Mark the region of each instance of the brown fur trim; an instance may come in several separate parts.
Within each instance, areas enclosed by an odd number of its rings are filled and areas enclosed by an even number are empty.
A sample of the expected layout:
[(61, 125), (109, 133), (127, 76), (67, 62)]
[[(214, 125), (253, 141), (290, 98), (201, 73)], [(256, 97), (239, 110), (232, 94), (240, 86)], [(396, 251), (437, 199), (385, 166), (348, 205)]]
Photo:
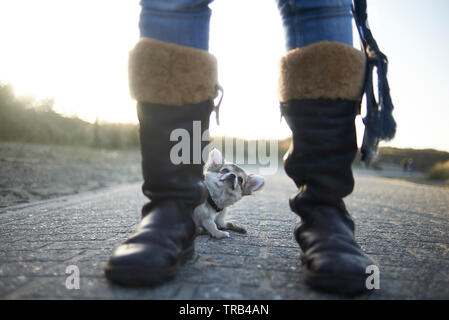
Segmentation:
[(336, 42), (319, 42), (308, 46), (290, 51), (280, 60), (279, 98), (282, 103), (292, 99), (335, 99), (360, 100), (362, 95), (366, 60), (365, 55), (360, 51), (350, 46)]
[(136, 101), (172, 105), (182, 105), (202, 102), (216, 97), (217, 71), (217, 62), (214, 56), (205, 51), (197, 49), (165, 42), (149, 38), (141, 38), (130, 53), (129, 60), (129, 82), (131, 95)]

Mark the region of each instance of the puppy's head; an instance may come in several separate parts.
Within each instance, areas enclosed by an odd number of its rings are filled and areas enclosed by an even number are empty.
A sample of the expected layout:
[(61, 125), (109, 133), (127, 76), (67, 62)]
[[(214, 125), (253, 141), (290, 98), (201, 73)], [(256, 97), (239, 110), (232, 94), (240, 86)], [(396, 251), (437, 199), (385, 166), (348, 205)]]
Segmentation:
[(209, 154), (209, 157), (205, 169), (205, 182), (214, 201), (220, 206), (225, 207), (233, 204), (239, 200), (244, 196), (249, 195), (256, 191), (260, 190), (264, 184), (264, 178), (260, 176), (252, 174), (248, 174), (244, 169), (233, 163), (225, 162), (220, 151), (214, 148)]

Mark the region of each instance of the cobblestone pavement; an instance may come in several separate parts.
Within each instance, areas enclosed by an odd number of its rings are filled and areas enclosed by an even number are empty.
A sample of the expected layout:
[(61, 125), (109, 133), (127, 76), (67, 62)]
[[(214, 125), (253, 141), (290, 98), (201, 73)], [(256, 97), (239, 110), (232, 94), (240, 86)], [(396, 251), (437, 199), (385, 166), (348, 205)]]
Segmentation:
[[(295, 224), (299, 219), (289, 211), (287, 198), (295, 192), (294, 184), (283, 173), (266, 177), (266, 187), (258, 194), (244, 199), (232, 208), (231, 215), (248, 228), (248, 235), (232, 234), (229, 239), (215, 240), (203, 235), (196, 239), (196, 255), (171, 282), (156, 288), (125, 288), (108, 283), (101, 268), (114, 248), (127, 238), (134, 230), (139, 220), (140, 208), (145, 201), (137, 184), (80, 195), (2, 209), (0, 213), (0, 298), (5, 299), (79, 299), (338, 299), (347, 297), (320, 293), (310, 289), (304, 284), (299, 260), (300, 254), (292, 234)], [(356, 299), (449, 299), (449, 189), (420, 185), (356, 173), (356, 189), (346, 202), (356, 222), (358, 243), (378, 262), (380, 273), (380, 289)], [(80, 270), (80, 289), (66, 289), (66, 267), (75, 264)]]

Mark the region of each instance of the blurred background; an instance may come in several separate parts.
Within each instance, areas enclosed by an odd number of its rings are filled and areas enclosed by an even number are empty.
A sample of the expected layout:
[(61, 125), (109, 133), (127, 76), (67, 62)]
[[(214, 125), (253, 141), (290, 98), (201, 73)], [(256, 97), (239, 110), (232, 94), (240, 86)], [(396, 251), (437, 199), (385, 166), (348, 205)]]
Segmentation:
[[(138, 0), (59, 1), (55, 0), (1, 0), (0, 5), (0, 194), (1, 206), (89, 190), (119, 182), (130, 182), (140, 180), (137, 126), (135, 103), (128, 95), (127, 55), (139, 38), (138, 21), (140, 9)], [(447, 184), (449, 177), (449, 81), (448, 0), (368, 0), (369, 25), (381, 49), (389, 58), (389, 79), (398, 127), (396, 139), (382, 145), (379, 159), (372, 166), (381, 175), (427, 183)], [(216, 0), (211, 6), (213, 12), (211, 24), (210, 50), (219, 60), (219, 80), (226, 91), (220, 114), (221, 126), (211, 123), (211, 135), (218, 139), (223, 136), (245, 140), (266, 139), (279, 141), (279, 158), (288, 146), (290, 132), (284, 121), (280, 122), (277, 94), (278, 60), (286, 52), (281, 21), (274, 0)], [(55, 187), (55, 181), (59, 181), (58, 165), (68, 180)], [(359, 116), (357, 120), (359, 145), (363, 134), (363, 126)], [(354, 47), (359, 48), (358, 35), (354, 28)]]

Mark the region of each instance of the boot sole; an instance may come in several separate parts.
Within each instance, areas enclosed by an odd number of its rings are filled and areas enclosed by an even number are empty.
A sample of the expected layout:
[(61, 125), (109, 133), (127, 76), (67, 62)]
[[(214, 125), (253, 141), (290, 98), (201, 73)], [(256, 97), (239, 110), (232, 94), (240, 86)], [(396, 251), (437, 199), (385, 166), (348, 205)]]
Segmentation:
[[(353, 296), (354, 295), (371, 293), (375, 290), (367, 289), (366, 282), (368, 274), (364, 275), (353, 276), (338, 274), (319, 273), (308, 270), (303, 256), (301, 256), (301, 262), (303, 266), (305, 283), (313, 288), (324, 292), (342, 294)], [(378, 265), (378, 262), (371, 258), (374, 264)]]
[(112, 267), (106, 264), (104, 270), (106, 278), (115, 283), (127, 286), (155, 286), (160, 285), (173, 279), (178, 271), (180, 266), (184, 264), (194, 256), (194, 247), (193, 245), (181, 252), (178, 264), (172, 267), (158, 268), (121, 267)]
[(349, 295), (354, 295), (371, 292), (366, 286), (365, 282), (367, 277), (363, 276), (353, 276), (341, 275), (329, 274), (317, 273), (306, 270), (305, 269), (304, 274), (305, 283), (311, 287), (318, 290), (330, 293), (335, 293)]

